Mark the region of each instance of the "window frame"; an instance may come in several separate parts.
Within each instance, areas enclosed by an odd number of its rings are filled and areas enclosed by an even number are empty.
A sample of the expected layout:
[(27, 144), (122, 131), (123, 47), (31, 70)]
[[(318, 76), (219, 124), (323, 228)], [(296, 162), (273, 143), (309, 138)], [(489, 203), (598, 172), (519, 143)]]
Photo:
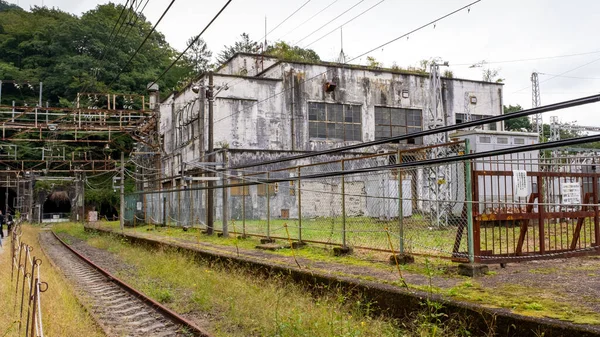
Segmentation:
[(362, 105), (357, 104), (337, 103), (333, 103), (314, 101), (307, 102), (308, 116), (309, 138), (312, 140), (356, 141), (363, 142), (362, 125)]
[[(374, 134), (374, 139), (379, 140), (391, 137), (406, 135), (417, 132), (423, 131), (423, 110), (415, 108), (397, 107), (377, 105), (374, 108), (375, 129)], [(422, 137), (416, 137), (401, 141), (401, 143), (415, 145), (423, 145), (423, 141)], [(398, 130), (403, 128), (404, 133), (398, 133)], [(386, 112), (381, 110), (387, 110), (388, 118), (385, 117)], [(392, 114), (393, 111), (397, 111), (398, 114)], [(381, 135), (382, 131), (387, 131), (383, 135)], [(385, 115), (379, 116), (377, 115), (382, 113)], [(414, 118), (417, 116), (418, 121)]]

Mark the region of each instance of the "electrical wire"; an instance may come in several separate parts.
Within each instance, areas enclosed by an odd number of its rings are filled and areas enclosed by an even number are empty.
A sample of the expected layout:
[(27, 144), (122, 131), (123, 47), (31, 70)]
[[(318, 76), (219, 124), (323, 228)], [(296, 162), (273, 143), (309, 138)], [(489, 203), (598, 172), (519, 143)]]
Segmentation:
[(176, 0), (171, 0), (171, 1), (168, 6), (157, 21), (133, 54), (129, 59), (124, 67), (122, 67), (118, 74), (115, 77), (108, 85), (107, 87), (110, 88), (113, 83), (118, 80), (120, 76), (123, 72), (129, 65), (133, 59), (139, 52), (151, 35), (155, 30), (157, 26), (168, 12)]
[[(111, 42), (116, 38), (116, 35), (112, 36), (117, 28), (117, 26), (119, 26), (119, 32), (125, 21), (121, 22), (120, 27), (119, 23), (129, 3), (129, 0), (126, 0), (126, 2), (122, 9), (118, 18), (109, 35), (109, 37), (106, 42), (100, 54), (100, 58), (98, 62), (102, 62), (106, 56), (106, 52), (108, 48), (109, 45), (115, 45)], [(87, 90), (89, 86), (89, 83), (86, 83), (84, 86), (80, 87), (79, 91), (82, 92), (88, 91)], [(73, 105), (75, 105), (75, 102), (73, 102)], [(132, 4), (133, 6), (133, 1)]]
[[(600, 101), (600, 94), (595, 95), (552, 104), (520, 111), (509, 114), (503, 114), (489, 117), (478, 120), (426, 130), (409, 134), (387, 138), (379, 140), (364, 142), (358, 144), (350, 145), (292, 156), (260, 162), (261, 165), (265, 165), (300, 159), (339, 152), (353, 150), (365, 147), (405, 140), (411, 138), (422, 137), (444, 132), (448, 132), (460, 130), (506, 120), (514, 118), (521, 117), (583, 105), (593, 103)], [(258, 163), (251, 163), (229, 168), (232, 169), (245, 168), (254, 166)]]
[[(215, 189), (249, 186), (260, 184), (269, 184), (312, 179), (318, 179), (341, 176), (348, 176), (358, 174), (371, 173), (384, 170), (389, 170), (427, 166), (442, 164), (447, 164), (462, 161), (466, 161), (488, 157), (492, 157), (517, 153), (543, 150), (600, 141), (600, 135), (587, 136), (521, 146), (460, 155), (449, 157), (442, 157), (417, 161), (392, 164), (358, 169), (333, 171), (308, 175), (304, 175), (301, 177), (277, 178), (273, 179), (261, 179), (256, 182), (240, 183), (207, 187), (193, 187), (185, 189), (179, 189), (163, 190), (159, 193)], [(137, 194), (153, 194), (158, 193), (155, 191), (144, 191)]]
[[(438, 18), (416, 28), (407, 33), (403, 34), (398, 37), (391, 40), (355, 57), (345, 63), (345, 65), (361, 57), (390, 44), (402, 38), (414, 33), (431, 25), (435, 24), (439, 21), (466, 9), (479, 2), (483, 0), (478, 0), (469, 4)], [(228, 118), (238, 114), (242, 112), (246, 111), (254, 106), (269, 100), (282, 94), (292, 89), (288, 88), (274, 94), (262, 100), (256, 102), (251, 105), (241, 109), (233, 113), (223, 117), (215, 121), (214, 124), (218, 123)], [(314, 76), (304, 80), (300, 84), (300, 85), (304, 84), (317, 78), (320, 78), (322, 75), (327, 73), (327, 71), (319, 73)]]
[(308, 19), (303, 22), (294, 28), (278, 38), (277, 40), (281, 40), (285, 37), (305, 24), (320, 14), (326, 10), (334, 4), (338, 2), (340, 0), (334, 0), (334, 1), (319, 11)]
[(452, 64), (452, 66), (456, 66), (458, 67), (463, 66), (467, 66), (471, 67), (475, 66), (479, 64), (495, 64), (512, 63), (532, 61), (544, 60), (570, 57), (581, 56), (600, 53), (600, 51), (594, 51), (590, 52), (586, 52), (573, 54), (569, 54), (552, 56), (543, 57), (529, 58), (510, 60), (496, 61), (481, 61), (468, 63)]
[(600, 77), (585, 77), (567, 76), (557, 75), (553, 74), (543, 73), (540, 72), (537, 74), (544, 75), (557, 77), (573, 79), (592, 80), (600, 80)]
[(272, 29), (265, 34), (260, 40), (261, 41), (267, 38), (270, 33), (271, 35), (271, 33), (282, 25), (289, 19), (304, 7), (312, 0), (308, 0), (303, 4), (287, 17)]
[(181, 52), (175, 60), (152, 82), (147, 86), (150, 87), (163, 77), (183, 56), (198, 40), (202, 35), (212, 24), (228, 6), (233, 0), (228, 0), (227, 2), (221, 9), (205, 27), (193, 40), (186, 48), (183, 52)]
[[(593, 60), (584, 64), (580, 65), (576, 67), (563, 72), (557, 75), (553, 75), (553, 76), (547, 79), (540, 81), (539, 84), (547, 82), (563, 75), (574, 71), (582, 68), (589, 65), (597, 62), (600, 61), (600, 58), (597, 58)], [(517, 93), (521, 91), (532, 87), (529, 85), (527, 86), (522, 88), (513, 92), (513, 93)]]
[(320, 30), (343, 15), (357, 6), (361, 3), (365, 1), (364, 0), (360, 0), (360, 1), (334, 18), (329, 21), (300, 40), (293, 43), (293, 45), (297, 45), (301, 42), (307, 38)]
[(361, 16), (368, 12), (372, 9), (376, 7), (385, 1), (386, 0), (382, 0), (377, 3), (360, 13), (349, 20), (345, 22), (339, 26), (335, 28), (326, 34), (322, 36), (316, 40), (302, 47), (305, 48), (305, 49), (311, 45), (321, 40), (327, 36), (328, 36), (339, 29)]

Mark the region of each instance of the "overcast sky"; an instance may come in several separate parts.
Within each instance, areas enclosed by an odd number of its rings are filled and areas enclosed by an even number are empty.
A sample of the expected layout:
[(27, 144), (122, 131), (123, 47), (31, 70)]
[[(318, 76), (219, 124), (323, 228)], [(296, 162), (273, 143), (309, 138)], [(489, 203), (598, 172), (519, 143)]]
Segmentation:
[[(540, 73), (541, 100), (543, 105), (590, 95), (600, 92), (600, 47), (595, 36), (600, 30), (600, 0), (483, 0), (470, 8), (438, 22), (435, 28), (428, 27), (369, 54), (388, 66), (395, 62), (401, 67), (416, 66), (420, 60), (440, 57), (449, 63), (455, 77), (481, 80), (482, 68), (469, 68), (469, 65), (485, 60), (488, 68), (498, 69), (501, 78), (505, 79), (504, 103), (531, 108), (531, 72), (536, 71)], [(292, 43), (302, 40), (298, 45), (304, 47), (372, 6), (376, 6), (343, 27), (344, 50), (351, 58), (472, 2), (474, 0), (385, 0), (379, 4), (380, 0), (312, 0), (268, 36), (269, 41), (281, 39)], [(264, 22), (266, 17), (269, 31), (306, 2), (306, 0), (234, 0), (203, 36), (215, 56), (224, 45), (232, 44), (242, 32), (248, 32), (253, 39), (260, 40), (264, 35)], [(198, 1), (177, 0), (158, 27), (171, 45), (180, 50), (184, 49), (187, 38), (199, 33), (225, 3), (225, 0)], [(546, 123), (554, 114), (565, 122), (577, 121), (578, 124), (600, 126), (600, 103), (543, 115)], [(8, 0), (26, 9), (33, 5), (55, 7), (79, 15), (101, 3), (93, 0)], [(339, 30), (310, 45), (324, 60), (335, 60), (339, 54), (341, 41)], [(144, 12), (149, 21), (156, 22), (170, 1), (166, 0), (151, 0)], [(306, 36), (357, 3), (355, 7), (311, 36)], [(529, 59), (548, 58), (540, 60), (497, 63), (492, 62)], [(330, 4), (332, 5), (309, 21), (305, 21)], [(352, 62), (365, 64), (366, 60), (364, 56)], [(585, 54), (576, 56), (549, 58), (573, 54)]]

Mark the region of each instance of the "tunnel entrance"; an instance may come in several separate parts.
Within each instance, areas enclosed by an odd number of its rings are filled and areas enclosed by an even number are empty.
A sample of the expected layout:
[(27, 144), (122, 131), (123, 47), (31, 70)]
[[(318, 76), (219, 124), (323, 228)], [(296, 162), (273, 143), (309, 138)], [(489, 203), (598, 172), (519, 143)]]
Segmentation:
[[(15, 214), (15, 209), (14, 209), (16, 197), (16, 193), (13, 189), (6, 187), (1, 187), (0, 190), (0, 209), (2, 212), (2, 214), (6, 214), (7, 210), (7, 205), (8, 207), (8, 211), (9, 211), (13, 214)], [(8, 204), (7, 201), (7, 189), (8, 191)]]
[(71, 211), (71, 201), (67, 192), (65, 191), (54, 191), (47, 197), (43, 205), (42, 214), (42, 221), (52, 221), (61, 220), (68, 221)]

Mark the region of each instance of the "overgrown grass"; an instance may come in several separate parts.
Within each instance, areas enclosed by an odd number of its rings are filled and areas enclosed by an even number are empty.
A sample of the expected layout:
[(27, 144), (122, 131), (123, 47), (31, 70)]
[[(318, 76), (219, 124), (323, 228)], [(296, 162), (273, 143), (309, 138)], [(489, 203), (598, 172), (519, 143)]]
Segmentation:
[[(325, 262), (340, 263), (351, 266), (363, 266), (387, 271), (391, 268), (387, 262), (390, 253), (361, 250), (357, 250), (355, 254), (338, 257), (333, 256), (331, 248), (325, 245), (311, 244), (307, 246), (293, 251), (287, 249), (272, 251), (267, 251), (264, 253), (276, 256), (292, 256), (294, 253), (297, 257), (307, 259), (313, 262)], [(125, 233), (135, 233), (136, 235), (160, 237), (183, 242), (200, 244), (205, 243), (254, 250), (259, 241), (258, 237), (248, 237), (244, 239), (240, 239), (233, 235), (227, 238), (222, 237), (202, 235), (197, 229), (191, 229), (187, 231), (183, 231), (181, 227), (136, 226), (136, 227), (125, 227)], [(449, 268), (452, 264), (449, 260), (443, 259), (430, 259), (429, 262), (435, 276), (446, 274)], [(415, 257), (416, 263), (413, 264), (401, 265), (402, 270), (421, 274), (425, 274), (425, 258), (419, 257)], [(118, 222), (102, 222), (101, 226), (113, 230), (119, 230)], [(281, 242), (287, 244), (287, 240), (278, 240)]]
[[(461, 285), (445, 290), (445, 294), (457, 299), (485, 305), (509, 309), (516, 313), (529, 316), (554, 318), (581, 324), (600, 324), (600, 313), (578, 305), (566, 298), (557, 290), (535, 288), (520, 285), (508, 284), (491, 288), (485, 288), (474, 281), (469, 280), (462, 283)], [(444, 290), (436, 289), (435, 291), (441, 291), (444, 295)]]
[[(265, 279), (246, 270), (240, 270), (231, 265), (217, 265), (197, 260), (185, 254), (162, 250), (151, 251), (108, 236), (84, 233), (80, 225), (58, 225), (55, 229), (86, 240), (92, 246), (113, 252), (125, 263), (134, 267), (118, 275), (153, 298), (181, 313), (210, 313), (210, 330), (217, 336), (428, 336), (432, 324), (425, 325), (420, 317), (404, 322), (399, 322), (374, 314), (371, 303), (359, 297), (351, 297), (338, 289), (321, 289), (318, 296), (309, 294), (304, 287), (290, 282), (277, 274)], [(433, 322), (437, 325), (436, 331), (445, 331), (444, 336), (468, 335), (466, 330), (447, 330), (444, 325)]]
[[(22, 241), (33, 247), (32, 255), (42, 260), (41, 271), (41, 279), (49, 284), (48, 290), (41, 294), (41, 303), (45, 336), (71, 336), (75, 337), (88, 336), (92, 337), (104, 335), (96, 325), (93, 320), (81, 306), (74, 295), (70, 286), (58, 270), (54, 269), (40, 247), (38, 239), (39, 228), (23, 224), (23, 234)], [(0, 336), (5, 337), (18, 336), (18, 322), (19, 308), (13, 309), (14, 301), (15, 281), (11, 281), (11, 264), (10, 243), (7, 239), (3, 241), (3, 251), (0, 255), (0, 297), (2, 301), (0, 308), (0, 316), (3, 323), (0, 327)], [(23, 322), (23, 331), (25, 328), (25, 322)]]
[[(506, 308), (518, 314), (539, 317), (548, 317), (585, 324), (600, 324), (600, 314), (570, 300), (558, 291), (546, 289), (541, 290), (515, 285), (508, 285), (492, 287), (484, 286), (473, 280), (461, 277), (449, 271), (452, 267), (453, 263), (447, 260), (431, 258), (425, 263), (425, 258), (416, 257), (416, 263), (402, 266), (403, 271), (434, 277), (439, 276), (454, 278), (461, 284), (454, 286), (440, 287), (435, 284), (431, 285), (421, 284), (409, 284), (411, 289), (435, 293), (454, 299), (480, 304), (491, 307)], [(367, 267), (390, 271), (391, 267), (383, 260), (390, 254), (373, 252), (360, 253), (342, 257), (334, 257), (329, 249), (311, 245), (294, 251), (297, 257), (316, 262), (328, 262), (352, 266)], [(239, 240), (233, 237), (227, 238), (201, 235), (196, 231), (183, 232), (180, 228), (158, 228), (154, 231), (147, 231), (147, 227), (127, 228), (125, 232), (133, 232), (139, 235), (148, 235), (167, 240), (184, 240), (188, 242), (196, 242), (200, 244), (206, 242), (218, 245), (233, 246), (237, 243), (240, 248), (253, 249), (259, 240), (254, 238)], [(401, 286), (400, 281), (389, 281), (367, 276), (351, 275), (366, 280)], [(552, 274), (558, 271), (554, 268), (538, 268), (529, 270), (532, 274)], [(287, 249), (267, 253), (275, 256), (291, 256), (291, 251)], [(566, 266), (565, 268), (587, 270), (591, 267), (586, 266), (574, 267)], [(488, 277), (493, 277), (497, 272), (491, 271)]]

